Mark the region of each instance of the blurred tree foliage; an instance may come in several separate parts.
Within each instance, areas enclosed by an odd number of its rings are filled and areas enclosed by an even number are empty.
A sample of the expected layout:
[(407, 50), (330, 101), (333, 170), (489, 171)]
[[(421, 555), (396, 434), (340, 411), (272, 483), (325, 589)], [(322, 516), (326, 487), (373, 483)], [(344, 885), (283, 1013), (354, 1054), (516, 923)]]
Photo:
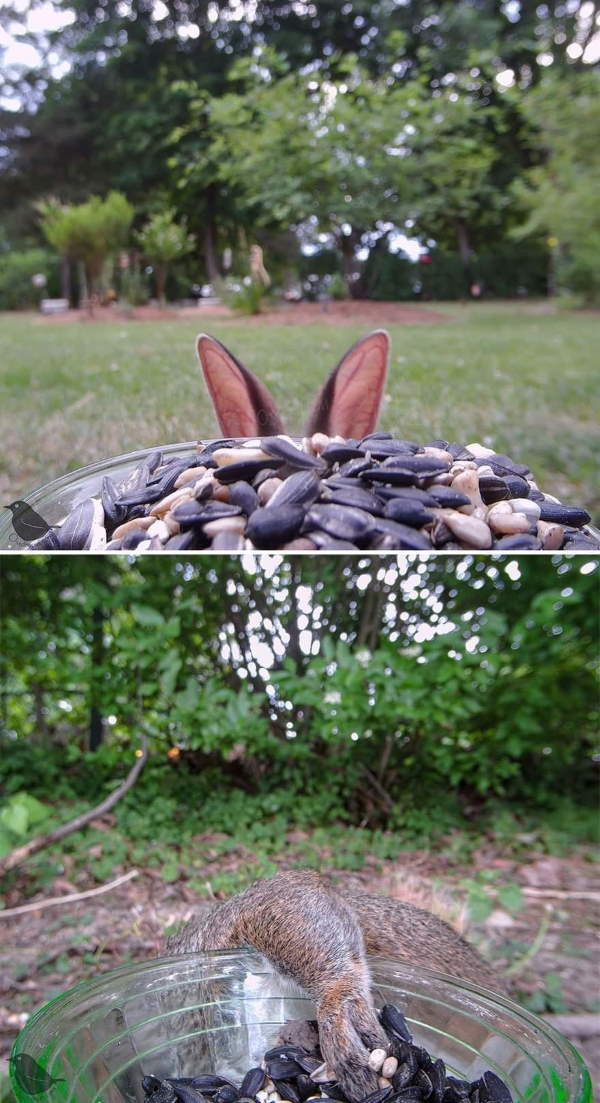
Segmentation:
[[(284, 0), (159, 0), (59, 0), (56, 6), (76, 15), (63, 29), (39, 34), (22, 29), (22, 41), (39, 46), (42, 60), (34, 69), (4, 70), (4, 92), (14, 104), (0, 110), (0, 218), (8, 229), (10, 246), (40, 244), (34, 201), (55, 194), (63, 202), (81, 202), (114, 187), (136, 207), (136, 226), (162, 205), (186, 220), (198, 243), (197, 263), (211, 281), (221, 275), (220, 254), (257, 228), (265, 236), (300, 225), (302, 234), (331, 233), (354, 293), (364, 294), (369, 282), (355, 279), (357, 249), (372, 249), (389, 224), (462, 257), (461, 279), (469, 281), (479, 252), (492, 253), (526, 217), (513, 185), (529, 179), (535, 202), (553, 202), (535, 172), (565, 159), (555, 132), (595, 133), (599, 109), (598, 78), (582, 60), (595, 29), (596, 3), (508, 3), (504, 0), (375, 0), (316, 0), (291, 4)], [(565, 246), (564, 280), (596, 288), (595, 245), (575, 255), (572, 241), (581, 231), (565, 214), (559, 239)], [(12, 28), (24, 17), (8, 7), (2, 21)], [(538, 244), (544, 218), (525, 223)], [(576, 176), (574, 193), (587, 201), (590, 190)], [(564, 198), (565, 172), (557, 186)], [(320, 112), (322, 126), (309, 129)], [(56, 76), (57, 59), (66, 71)]]
[[(281, 804), (283, 793), (290, 823), (309, 815), (313, 826), (335, 821), (398, 829), (414, 811), (452, 804), (456, 813), (502, 795), (508, 806), (548, 807), (561, 795), (594, 805), (593, 752), (597, 731), (597, 563), (581, 557), (436, 558), (410, 564), (395, 558), (268, 559), (254, 565), (224, 559), (167, 561), (73, 558), (67, 582), (60, 561), (31, 556), (3, 560), (1, 774), (7, 796), (24, 790), (42, 800), (91, 798), (126, 769), (140, 731), (150, 738), (153, 757), (139, 785), (161, 785), (165, 796), (179, 787), (196, 809), (221, 800), (223, 813), (244, 798)], [(105, 741), (95, 753), (88, 751), (90, 708), (99, 708), (105, 720)], [(94, 647), (99, 609), (102, 613), (103, 648)]]

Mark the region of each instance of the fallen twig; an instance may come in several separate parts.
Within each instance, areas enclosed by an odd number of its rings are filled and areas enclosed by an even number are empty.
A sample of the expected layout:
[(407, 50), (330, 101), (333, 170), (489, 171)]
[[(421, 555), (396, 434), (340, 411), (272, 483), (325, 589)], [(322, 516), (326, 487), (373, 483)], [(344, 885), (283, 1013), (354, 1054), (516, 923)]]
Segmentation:
[(600, 1036), (600, 1013), (578, 1013), (576, 1014), (559, 1014), (543, 1015), (544, 1020), (560, 1032), (568, 1036), (582, 1039)]
[(68, 894), (60, 897), (48, 898), (13, 908), (0, 910), (0, 919), (26, 913), (32, 911), (49, 907), (77, 901), (109, 891), (137, 876), (139, 871), (134, 869), (111, 882), (92, 889), (77, 893)]
[(600, 892), (572, 891), (565, 891), (524, 887), (522, 890), (523, 895), (541, 898), (570, 899), (585, 899), (600, 903)]
[(106, 798), (98, 805), (70, 821), (59, 826), (46, 834), (37, 836), (21, 846), (14, 849), (0, 859), (0, 876), (23, 863), (27, 858), (81, 828), (108, 811), (130, 790), (137, 780), (147, 760), (148, 754), (148, 742), (146, 736), (142, 735), (140, 740), (141, 744), (141, 751), (124, 781)]

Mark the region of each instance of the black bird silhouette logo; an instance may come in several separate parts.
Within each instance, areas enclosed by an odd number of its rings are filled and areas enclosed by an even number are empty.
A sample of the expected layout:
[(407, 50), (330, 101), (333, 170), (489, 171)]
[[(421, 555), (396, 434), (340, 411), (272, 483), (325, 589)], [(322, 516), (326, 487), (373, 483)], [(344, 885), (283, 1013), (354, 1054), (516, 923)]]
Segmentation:
[(17, 500), (4, 507), (12, 511), (12, 522), (14, 530), (20, 538), (28, 542), (35, 541), (48, 533), (52, 526), (24, 500)]
[(62, 1078), (55, 1078), (28, 1054), (22, 1053), (8, 1059), (13, 1065), (15, 1077), (20, 1088), (29, 1095), (38, 1095), (48, 1092), (51, 1087), (60, 1082), (67, 1082)]

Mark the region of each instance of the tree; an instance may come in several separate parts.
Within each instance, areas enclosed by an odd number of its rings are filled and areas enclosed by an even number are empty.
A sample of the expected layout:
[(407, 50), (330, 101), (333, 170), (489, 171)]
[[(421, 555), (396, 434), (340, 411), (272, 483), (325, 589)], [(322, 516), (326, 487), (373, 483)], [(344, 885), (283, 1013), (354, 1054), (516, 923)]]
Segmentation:
[(597, 193), (600, 170), (600, 78), (597, 72), (586, 72), (560, 82), (550, 76), (525, 97), (523, 107), (534, 133), (534, 140), (544, 157), (543, 163), (529, 170), (524, 179), (516, 182), (513, 191), (518, 203), (530, 213), (516, 233), (520, 237), (542, 230), (550, 235), (557, 264), (555, 278), (559, 285), (576, 292), (586, 304), (600, 303), (600, 210)]
[(172, 262), (182, 257), (193, 249), (195, 244), (193, 236), (188, 234), (185, 222), (177, 224), (174, 211), (169, 209), (155, 214), (141, 231), (137, 235), (137, 239), (144, 255), (155, 266), (157, 295), (160, 304), (165, 306), (165, 287), (167, 275)]
[[(405, 91), (391, 92), (383, 82), (368, 81), (351, 59), (346, 66), (346, 78), (335, 85), (312, 74), (282, 73), (286, 65), (266, 51), (256, 62), (235, 64), (231, 77), (244, 87), (212, 101), (210, 108), (211, 141), (208, 156), (242, 219), (257, 226), (271, 229), (303, 226), (314, 238), (319, 233), (330, 234), (342, 257), (344, 274), (350, 294), (356, 294), (356, 250), (376, 230), (379, 221), (401, 221), (405, 199), (403, 178), (389, 149), (397, 130)], [(183, 176), (195, 173), (201, 154), (179, 166)]]
[(62, 254), (82, 263), (85, 271), (88, 297), (91, 303), (99, 290), (99, 281), (105, 262), (117, 249), (125, 244), (134, 213), (133, 209), (123, 195), (111, 191), (104, 201), (95, 195), (81, 205), (65, 206), (52, 199), (40, 205), (43, 231), (48, 241)]

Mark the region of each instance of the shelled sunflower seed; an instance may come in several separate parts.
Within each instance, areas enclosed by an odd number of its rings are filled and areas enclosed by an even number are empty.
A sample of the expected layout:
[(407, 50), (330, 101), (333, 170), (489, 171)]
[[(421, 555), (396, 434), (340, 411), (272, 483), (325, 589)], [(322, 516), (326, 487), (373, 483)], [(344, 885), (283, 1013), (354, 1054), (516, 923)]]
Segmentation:
[[(295, 1103), (339, 1101), (349, 1103), (348, 1096), (324, 1062), (319, 1047), (310, 1051), (302, 1046), (282, 1043), (265, 1052), (261, 1066), (248, 1069), (239, 1085), (218, 1074), (206, 1073), (191, 1077), (161, 1079), (152, 1075), (144, 1076), (142, 1083), (146, 1103)], [(373, 1072), (379, 1075), (379, 1089), (363, 1097), (358, 1103), (465, 1103), (513, 1103), (511, 1092), (501, 1078), (491, 1070), (487, 1070), (477, 1079), (471, 1082), (448, 1074), (443, 1059), (433, 1059), (425, 1049), (414, 1044), (405, 1019), (396, 1007), (387, 1004), (381, 1011), (380, 1020), (388, 1038), (388, 1048), (372, 1051), (368, 1063)]]
[(151, 551), (202, 550), (227, 551), (262, 550), (312, 551), (319, 550), (598, 550), (600, 541), (584, 508), (561, 503), (557, 498), (540, 490), (528, 467), (477, 443), (464, 445), (438, 440), (422, 445), (378, 431), (357, 441), (317, 434), (298, 442), (284, 435), (240, 441), (226, 440), (198, 444), (196, 451), (166, 459), (155, 451), (119, 485), (105, 475), (97, 496), (78, 503), (64, 521), (28, 548), (32, 550)]

